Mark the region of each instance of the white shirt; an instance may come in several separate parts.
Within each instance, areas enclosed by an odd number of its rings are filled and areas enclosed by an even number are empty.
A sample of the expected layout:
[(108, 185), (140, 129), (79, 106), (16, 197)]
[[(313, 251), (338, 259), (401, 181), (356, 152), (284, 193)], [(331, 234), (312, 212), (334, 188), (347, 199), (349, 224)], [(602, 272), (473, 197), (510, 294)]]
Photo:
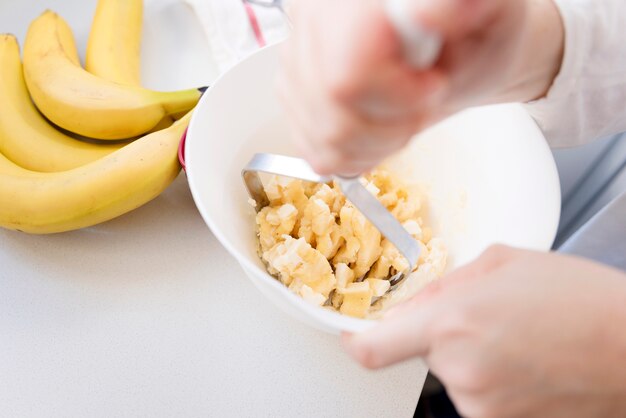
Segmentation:
[(555, 147), (579, 145), (597, 138), (626, 131), (626, 0), (555, 0), (562, 16), (565, 27), (565, 47), (564, 58), (560, 72), (545, 98), (525, 105), (527, 109), (541, 127), (551, 145)]
[[(600, 137), (626, 131), (626, 0), (555, 0), (562, 16), (565, 28), (565, 51), (561, 71), (545, 98), (525, 105), (527, 109), (543, 130), (552, 147), (559, 147), (580, 145)], [(194, 10), (202, 23), (211, 44), (212, 53), (223, 72), (259, 47), (253, 36), (248, 19), (240, 1), (208, 0), (185, 0)], [(278, 42), (287, 36), (288, 30), (285, 20), (278, 10), (255, 7), (263, 33), (268, 43)]]

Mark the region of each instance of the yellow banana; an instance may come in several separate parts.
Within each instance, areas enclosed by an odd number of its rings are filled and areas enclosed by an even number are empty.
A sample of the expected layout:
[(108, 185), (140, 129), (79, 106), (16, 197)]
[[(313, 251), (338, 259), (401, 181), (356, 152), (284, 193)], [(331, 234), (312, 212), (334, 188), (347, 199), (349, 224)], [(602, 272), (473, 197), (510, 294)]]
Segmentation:
[(53, 173), (37, 173), (18, 167), (5, 158), (0, 158), (0, 227), (36, 234), (57, 233), (91, 226), (114, 218), (130, 211), (148, 202), (159, 195), (178, 175), (180, 167), (177, 157), (178, 143), (191, 117), (191, 112), (169, 128), (150, 134), (99, 160), (68, 171)]
[(143, 19), (143, 0), (99, 0), (90, 33), (87, 48), (85, 70), (97, 76), (120, 84), (136, 86), (140, 86), (140, 53)]
[[(104, 79), (121, 84), (133, 86), (140, 86), (140, 55), (143, 18), (143, 0), (99, 0), (90, 33), (87, 48), (85, 69), (89, 72)], [(171, 126), (174, 121), (173, 117), (168, 115), (152, 128), (150, 132), (160, 130)], [(187, 113), (186, 110), (181, 116)]]
[[(28, 177), (35, 178), (41, 173), (24, 169), (23, 167), (17, 165), (7, 158), (4, 154), (0, 153), (0, 180), (6, 175), (21, 177)], [(9, 203), (2, 202), (3, 205)]]
[(18, 41), (13, 35), (0, 35), (0, 152), (21, 167), (35, 171), (46, 172), (65, 171), (99, 159), (122, 147), (124, 144), (93, 144), (77, 140), (62, 133), (49, 124), (36, 109), (30, 98), (24, 79)]
[(24, 74), (32, 98), (39, 109), (47, 118), (60, 127), (83, 136), (100, 139), (121, 139), (139, 136), (153, 129), (165, 116), (182, 112), (193, 108), (199, 99), (201, 91), (197, 89), (174, 92), (156, 92), (136, 86), (125, 86), (93, 75), (77, 65), (68, 54), (68, 49), (62, 40), (72, 39), (71, 30), (65, 21), (54, 12), (46, 11), (32, 23), (28, 31), (24, 48)]

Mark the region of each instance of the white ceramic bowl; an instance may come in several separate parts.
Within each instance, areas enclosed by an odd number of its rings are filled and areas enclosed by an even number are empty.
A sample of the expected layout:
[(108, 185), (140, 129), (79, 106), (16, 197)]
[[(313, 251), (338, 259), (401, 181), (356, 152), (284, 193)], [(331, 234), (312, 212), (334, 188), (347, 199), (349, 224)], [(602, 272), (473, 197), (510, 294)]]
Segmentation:
[[(417, 137), (410, 146), (393, 159), (392, 167), (409, 182), (418, 184), (428, 197), (428, 220), (433, 226), (434, 233), (444, 239), (449, 249), (449, 270), (473, 259), (492, 243), (499, 243), (539, 250), (549, 250), (555, 235), (560, 211), (560, 189), (554, 160), (542, 134), (534, 122), (519, 105), (503, 105), (470, 110), (448, 120)], [(277, 47), (269, 47), (258, 52), (221, 77), (202, 99), (191, 122), (186, 145), (187, 175), (197, 207), (216, 237), (239, 262), (248, 276), (267, 298), (294, 317), (327, 332), (358, 331), (370, 326), (373, 322), (351, 318), (307, 304), (267, 273), (256, 252), (254, 210), (250, 207), (240, 171), (255, 152), (269, 152), (293, 155), (289, 132), (286, 127), (284, 114), (274, 94), (274, 77), (279, 64)], [(233, 277), (223, 277), (222, 287), (238, 279), (233, 271)]]

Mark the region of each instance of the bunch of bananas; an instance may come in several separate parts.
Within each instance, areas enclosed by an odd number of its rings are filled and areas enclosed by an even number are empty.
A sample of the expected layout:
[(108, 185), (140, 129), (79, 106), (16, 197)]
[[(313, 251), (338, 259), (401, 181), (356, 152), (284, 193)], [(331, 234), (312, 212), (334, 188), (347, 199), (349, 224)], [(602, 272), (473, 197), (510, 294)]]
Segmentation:
[(22, 63), (18, 41), (13, 35), (0, 35), (0, 227), (38, 234), (55, 233), (88, 227), (124, 214), (150, 201), (167, 188), (181, 171), (177, 156), (178, 145), (191, 117), (191, 111), (200, 98), (202, 88), (175, 92), (156, 92), (140, 87), (140, 49), (143, 8), (143, 0), (99, 0), (88, 44), (85, 69), (81, 66), (72, 31), (66, 22), (54, 12), (47, 11), (33, 21), (26, 36)]

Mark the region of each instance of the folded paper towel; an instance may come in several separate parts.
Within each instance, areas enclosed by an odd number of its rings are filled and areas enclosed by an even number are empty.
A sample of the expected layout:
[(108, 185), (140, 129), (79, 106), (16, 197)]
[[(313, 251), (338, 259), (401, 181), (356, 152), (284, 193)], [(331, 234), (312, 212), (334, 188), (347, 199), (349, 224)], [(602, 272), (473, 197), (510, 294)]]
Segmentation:
[(250, 7), (254, 16), (252, 18), (258, 21), (260, 31), (267, 45), (279, 42), (287, 37), (289, 28), (286, 18), (278, 8), (273, 8), (250, 5), (246, 6), (245, 0), (183, 0), (192, 7), (204, 29), (212, 50), (216, 63), (222, 72), (227, 70), (244, 58), (259, 49), (259, 41), (255, 35), (251, 17), (245, 7)]

